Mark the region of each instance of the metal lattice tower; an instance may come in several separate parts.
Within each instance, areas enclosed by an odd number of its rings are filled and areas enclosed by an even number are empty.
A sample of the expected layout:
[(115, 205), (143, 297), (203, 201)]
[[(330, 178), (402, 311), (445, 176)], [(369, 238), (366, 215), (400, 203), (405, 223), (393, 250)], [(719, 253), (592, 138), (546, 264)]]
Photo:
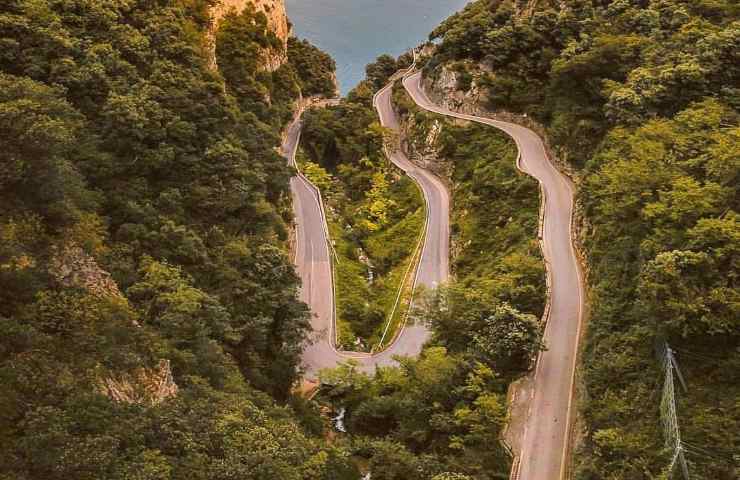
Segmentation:
[(670, 478), (677, 467), (680, 466), (681, 471), (685, 480), (689, 480), (689, 473), (685, 455), (685, 450), (681, 438), (676, 408), (676, 396), (674, 378), (674, 374), (678, 377), (684, 391), (686, 391), (686, 385), (679, 369), (673, 352), (667, 344), (663, 344), (659, 350), (659, 356), (662, 361), (665, 374), (665, 379), (660, 408), (660, 415), (663, 424), (666, 446), (672, 453), (672, 460), (670, 464), (668, 472)]

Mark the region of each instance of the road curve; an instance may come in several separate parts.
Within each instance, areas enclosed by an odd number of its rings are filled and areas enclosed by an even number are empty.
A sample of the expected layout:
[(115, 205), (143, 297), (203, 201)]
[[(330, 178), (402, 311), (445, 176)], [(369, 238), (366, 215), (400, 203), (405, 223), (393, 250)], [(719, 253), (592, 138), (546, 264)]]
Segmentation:
[(534, 382), (534, 396), (531, 401), (520, 454), (519, 480), (553, 480), (563, 478), (568, 439), (575, 365), (583, 311), (584, 288), (579, 265), (573, 245), (571, 226), (574, 204), (574, 189), (570, 181), (549, 162), (543, 142), (536, 133), (520, 125), (459, 113), (436, 105), (428, 98), (421, 84), (421, 71), (404, 77), (404, 86), (417, 105), (426, 110), (444, 115), (489, 125), (503, 131), (515, 140), (520, 154), (518, 167), (539, 181), (544, 193), (544, 222), (542, 230), (543, 254), (547, 263), (550, 288), (549, 311), (544, 337), (548, 349), (540, 353), (537, 363)]
[[(334, 319), (335, 309), (332, 271), (327, 228), (319, 190), (300, 173), (290, 181), (296, 227), (295, 265), (302, 284), (299, 298), (310, 306), (312, 313), (311, 323), (313, 332), (311, 341), (304, 349), (302, 364), (308, 378), (314, 378), (320, 369), (332, 367), (350, 359), (356, 360), (363, 371), (373, 371), (377, 365), (389, 365), (394, 363), (393, 355), (417, 356), (430, 333), (425, 325), (408, 324), (386, 350), (374, 355), (339, 351), (335, 347), (336, 336)], [(433, 288), (447, 281), (449, 273), (449, 195), (443, 183), (431, 173), (414, 165), (401, 151), (389, 153), (390, 160), (418, 183), (423, 193), (427, 208), (427, 224), (421, 257), (415, 280), (415, 285)], [(400, 133), (399, 122), (391, 103), (392, 87), (390, 83), (376, 95), (374, 103), (382, 125)], [(299, 117), (290, 125), (282, 148), (290, 164), (295, 165), (295, 155), (299, 144), (302, 124)]]

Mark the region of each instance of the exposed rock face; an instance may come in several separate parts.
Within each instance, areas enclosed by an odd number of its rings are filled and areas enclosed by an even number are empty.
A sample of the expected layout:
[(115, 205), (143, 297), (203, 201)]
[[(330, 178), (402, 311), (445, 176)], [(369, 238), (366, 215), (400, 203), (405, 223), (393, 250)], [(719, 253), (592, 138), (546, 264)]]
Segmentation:
[(287, 16), (284, 0), (219, 0), (211, 10), (212, 22), (212, 28), (208, 36), (209, 61), (212, 67), (216, 69), (215, 42), (215, 34), (222, 20), (226, 14), (233, 10), (239, 13), (243, 12), (248, 5), (252, 4), (257, 12), (262, 12), (266, 16), (268, 27), (283, 44), (282, 51), (268, 49), (262, 52), (264, 69), (268, 71), (275, 71), (287, 61), (287, 43), (292, 31)]
[[(70, 243), (55, 252), (48, 265), (48, 272), (56, 281), (59, 285), (69, 288), (81, 288), (96, 297), (114, 299), (118, 302), (128, 305), (128, 301), (121, 292), (118, 286), (109, 273), (101, 268), (95, 259), (76, 244)], [(133, 319), (133, 325), (139, 328), (140, 324)]]
[(99, 382), (99, 388), (102, 393), (118, 403), (156, 405), (171, 397), (177, 396), (178, 387), (174, 382), (169, 360), (161, 360), (156, 368), (140, 368), (130, 373), (102, 378)]
[(444, 123), (458, 123), (448, 119), (441, 120), (437, 115), (428, 113), (413, 105), (408, 114), (400, 115), (401, 139), (402, 147), (412, 162), (435, 173), (448, 187), (452, 192), (451, 181), (454, 165), (441, 155), (442, 144), (439, 140), (444, 127)]
[(459, 89), (459, 73), (445, 65), (442, 65), (435, 74), (433, 82), (425, 78), (425, 89), (429, 94), (431, 99), (449, 109), (465, 113), (474, 114), (479, 112), (479, 106), (486, 103), (486, 97), (474, 80), (469, 90), (465, 91)]
[(484, 59), (481, 63), (477, 64), (468, 63), (466, 70), (472, 74), (473, 79), (468, 90), (460, 90), (458, 79), (460, 74), (452, 66), (444, 65), (438, 66), (431, 78), (424, 78), (424, 88), (432, 101), (449, 109), (463, 113), (480, 116), (522, 125), (536, 132), (544, 141), (550, 159), (555, 162), (560, 170), (573, 178), (577, 176), (568, 162), (568, 151), (563, 148), (556, 148), (551, 144), (547, 129), (533, 118), (525, 113), (521, 114), (509, 112), (498, 108), (491, 104), (485, 88), (480, 86), (479, 79), (481, 75), (495, 74), (494, 68)]
[(402, 135), (402, 140), (404, 148), (412, 161), (425, 168), (433, 170), (435, 173), (439, 173), (439, 153), (440, 147), (438, 142), (440, 134), (442, 130), (442, 124), (438, 119), (425, 117), (421, 120), (412, 114), (403, 118), (401, 122)]
[[(267, 18), (269, 28), (283, 43), (284, 48), (287, 48), (287, 44), (290, 33), (290, 27), (287, 16), (284, 0), (252, 0), (251, 2), (255, 7), (258, 12), (263, 12)], [(243, 11), (246, 2), (243, 0), (221, 0), (227, 4), (240, 4)]]
[(72, 244), (66, 246), (54, 255), (49, 264), (49, 273), (58, 283), (65, 287), (74, 287), (81, 288), (98, 297), (115, 297), (124, 299), (117, 285), (108, 272), (100, 268), (95, 259), (78, 246)]
[[(98, 372), (98, 390), (116, 402), (155, 405), (177, 394), (178, 388), (173, 379), (169, 360), (161, 360), (155, 368), (139, 368), (130, 373)], [(60, 285), (70, 288), (81, 288), (96, 297), (113, 299), (128, 305), (128, 301), (122, 294), (118, 286), (109, 273), (101, 268), (94, 258), (77, 245), (70, 244), (57, 251), (50, 261), (48, 269), (49, 273)], [(140, 324), (134, 321), (132, 327), (140, 327)]]

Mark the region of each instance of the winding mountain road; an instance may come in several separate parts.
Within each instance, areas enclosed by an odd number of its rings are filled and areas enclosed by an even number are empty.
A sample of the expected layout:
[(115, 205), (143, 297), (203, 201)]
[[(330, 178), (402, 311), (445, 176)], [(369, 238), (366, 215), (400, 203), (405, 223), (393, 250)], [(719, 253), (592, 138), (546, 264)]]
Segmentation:
[[(314, 378), (320, 369), (334, 366), (353, 358), (363, 371), (373, 371), (377, 365), (389, 365), (394, 363), (393, 357), (397, 355), (408, 356), (417, 356), (430, 333), (425, 325), (409, 324), (398, 335), (387, 349), (374, 355), (363, 353), (338, 351), (336, 347), (335, 312), (333, 278), (327, 227), (319, 190), (300, 173), (291, 179), (291, 187), (296, 227), (295, 264), (302, 283), (300, 299), (309, 305), (312, 311), (311, 323), (314, 334), (303, 353), (302, 364), (308, 378)], [(443, 183), (431, 173), (414, 165), (401, 151), (389, 152), (390, 160), (418, 183), (423, 193), (427, 208), (427, 224), (421, 256), (415, 279), (415, 286), (435, 287), (447, 281), (449, 274), (449, 195)], [(399, 133), (399, 121), (391, 105), (392, 83), (390, 83), (373, 98), (382, 125)], [(300, 117), (290, 125), (282, 149), (291, 165), (295, 165), (295, 157), (301, 134), (301, 121)]]
[[(580, 268), (573, 245), (571, 226), (574, 204), (574, 189), (569, 180), (552, 165), (547, 156), (543, 142), (533, 131), (516, 124), (455, 112), (434, 104), (423, 90), (420, 73), (407, 73), (403, 79), (403, 85), (419, 107), (438, 114), (493, 126), (513, 138), (519, 149), (518, 168), (540, 181), (545, 200), (542, 233), (543, 253), (548, 266), (549, 302), (545, 339), (548, 349), (539, 355), (535, 372), (534, 387), (520, 452), (519, 480), (554, 480), (563, 478), (567, 450), (574, 376), (584, 297)], [(335, 345), (335, 312), (332, 269), (327, 227), (319, 190), (300, 174), (290, 180), (297, 228), (295, 264), (302, 283), (300, 298), (311, 307), (314, 337), (303, 353), (302, 363), (308, 377), (315, 377), (319, 370), (354, 358), (363, 370), (371, 371), (378, 365), (392, 364), (394, 355), (417, 356), (430, 333), (424, 325), (407, 325), (387, 349), (375, 355), (338, 351)], [(429, 172), (414, 165), (400, 150), (389, 153), (390, 160), (418, 183), (423, 192), (427, 208), (426, 236), (414, 284), (433, 288), (446, 281), (449, 275), (449, 194), (440, 180)], [(399, 121), (392, 107), (392, 82), (374, 97), (374, 104), (383, 126), (399, 132)], [(293, 166), (302, 128), (300, 117), (290, 127), (282, 149)]]
[(549, 310), (544, 337), (547, 348), (538, 358), (534, 381), (534, 395), (531, 400), (520, 453), (519, 480), (554, 480), (563, 478), (566, 462), (575, 366), (582, 319), (584, 288), (579, 265), (573, 245), (571, 226), (574, 204), (574, 189), (569, 179), (556, 169), (549, 160), (543, 142), (537, 134), (523, 126), (482, 117), (458, 113), (434, 104), (425, 93), (421, 81), (421, 72), (404, 77), (404, 86), (417, 105), (426, 110), (443, 115), (493, 126), (513, 138), (519, 149), (518, 168), (539, 181), (543, 191), (545, 204), (542, 234), (543, 253), (547, 263), (550, 289)]

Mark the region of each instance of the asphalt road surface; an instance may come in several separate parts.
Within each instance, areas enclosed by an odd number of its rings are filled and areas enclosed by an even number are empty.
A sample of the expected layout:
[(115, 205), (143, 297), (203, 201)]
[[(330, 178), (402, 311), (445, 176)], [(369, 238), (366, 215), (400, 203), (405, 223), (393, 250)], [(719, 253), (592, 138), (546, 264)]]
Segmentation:
[(542, 141), (533, 131), (518, 125), (486, 118), (458, 113), (439, 106), (430, 101), (421, 84), (421, 72), (404, 77), (404, 86), (414, 100), (421, 108), (444, 115), (489, 125), (503, 131), (516, 141), (520, 153), (519, 168), (539, 181), (545, 194), (543, 237), (543, 253), (548, 265), (549, 282), (551, 286), (550, 309), (545, 332), (546, 349), (538, 358), (534, 382), (534, 396), (531, 402), (520, 454), (519, 480), (556, 480), (563, 476), (568, 437), (573, 383), (584, 296), (579, 266), (573, 245), (571, 226), (574, 198), (574, 190), (569, 180), (555, 168), (548, 158)]
[[(334, 299), (330, 258), (331, 253), (327, 241), (327, 230), (319, 192), (304, 176), (298, 175), (291, 179), (291, 187), (296, 225), (295, 265), (302, 282), (300, 298), (311, 307), (313, 336), (303, 353), (302, 362), (308, 378), (314, 378), (320, 369), (334, 366), (349, 359), (355, 359), (364, 371), (373, 371), (376, 365), (394, 364), (394, 355), (415, 356), (419, 354), (424, 343), (429, 337), (429, 330), (423, 325), (408, 324), (386, 350), (372, 356), (366, 353), (340, 352), (335, 348)], [(416, 181), (422, 189), (427, 206), (428, 217), (425, 240), (414, 285), (434, 288), (447, 280), (449, 273), (449, 194), (441, 181), (429, 172), (413, 165), (402, 152), (393, 152), (389, 159)], [(397, 117), (391, 106), (391, 91), (390, 85), (376, 94), (375, 103), (382, 125), (399, 132), (399, 125)], [(299, 118), (289, 127), (283, 149), (290, 163), (295, 165), (295, 155), (300, 138), (301, 122)]]

